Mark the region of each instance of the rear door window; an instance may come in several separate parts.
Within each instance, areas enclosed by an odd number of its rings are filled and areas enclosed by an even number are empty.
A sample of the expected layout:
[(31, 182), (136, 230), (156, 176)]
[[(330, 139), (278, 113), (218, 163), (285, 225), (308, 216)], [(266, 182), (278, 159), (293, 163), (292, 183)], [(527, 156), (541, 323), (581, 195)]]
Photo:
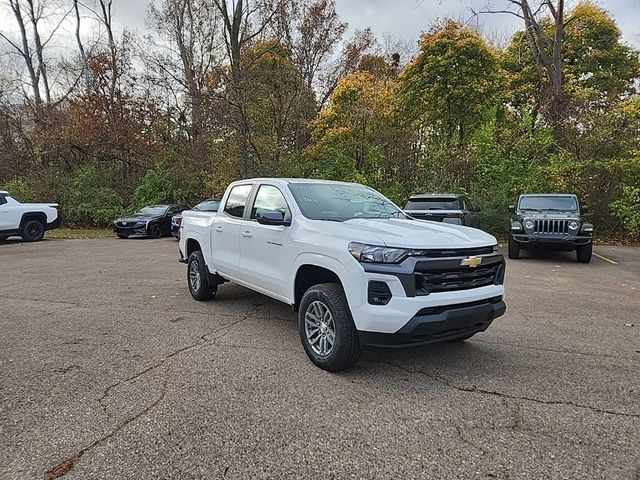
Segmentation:
[(246, 204), (252, 188), (251, 184), (247, 185), (240, 185), (234, 186), (230, 192), (225, 205), (224, 212), (233, 217), (239, 218), (243, 218)]

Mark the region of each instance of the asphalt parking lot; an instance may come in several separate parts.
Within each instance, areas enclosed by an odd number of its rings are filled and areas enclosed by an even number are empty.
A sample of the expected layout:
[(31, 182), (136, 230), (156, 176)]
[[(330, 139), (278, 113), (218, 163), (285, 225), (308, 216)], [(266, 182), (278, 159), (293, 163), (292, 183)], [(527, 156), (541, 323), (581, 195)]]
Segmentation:
[(0, 245), (0, 479), (43, 479), (253, 478), (604, 479), (640, 479), (640, 249), (598, 246), (599, 257), (587, 265), (576, 263), (572, 254), (548, 254), (507, 262), (507, 312), (489, 330), (462, 344), (448, 344), (401, 352), (367, 351), (354, 371), (331, 375), (314, 367), (300, 346), (294, 314), (284, 305), (238, 286), (224, 285), (213, 302), (199, 304), (188, 295), (175, 240), (48, 240), (33, 244), (9, 242)]

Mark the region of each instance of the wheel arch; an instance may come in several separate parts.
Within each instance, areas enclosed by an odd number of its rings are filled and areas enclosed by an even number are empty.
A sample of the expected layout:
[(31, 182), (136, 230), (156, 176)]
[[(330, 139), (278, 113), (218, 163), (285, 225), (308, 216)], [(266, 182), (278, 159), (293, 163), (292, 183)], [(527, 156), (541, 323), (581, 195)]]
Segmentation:
[[(296, 312), (304, 294), (311, 286), (324, 283), (337, 283), (344, 289), (342, 278), (344, 278), (344, 273), (335, 259), (324, 258), (322, 262), (306, 260), (302, 260), (296, 265), (294, 279), (292, 287), (293, 308)], [(335, 262), (337, 265), (331, 265)]]
[(46, 228), (47, 222), (47, 215), (43, 212), (27, 212), (22, 214), (19, 228), (22, 229), (25, 223), (31, 220), (35, 220), (40, 221)]

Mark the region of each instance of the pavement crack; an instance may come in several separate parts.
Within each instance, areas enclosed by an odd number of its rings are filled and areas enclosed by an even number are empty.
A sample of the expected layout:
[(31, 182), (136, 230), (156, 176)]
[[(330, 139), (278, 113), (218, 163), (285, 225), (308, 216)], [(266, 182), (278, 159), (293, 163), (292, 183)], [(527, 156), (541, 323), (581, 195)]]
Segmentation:
[(515, 400), (521, 400), (546, 405), (562, 405), (585, 409), (597, 413), (632, 418), (640, 418), (640, 414), (616, 411), (578, 403), (566, 400), (550, 400), (510, 394), (493, 390), (489, 390), (473, 386), (464, 386), (455, 384), (448, 379), (439, 375), (433, 374), (420, 370), (413, 371), (389, 362), (379, 362), (409, 373), (417, 373), (427, 377), (449, 387), (459, 391), (493, 396)]
[(146, 368), (124, 379), (114, 383), (106, 387), (98, 401), (101, 406), (104, 413), (109, 416), (108, 407), (106, 401), (112, 391), (122, 385), (129, 383), (162, 366), (168, 361), (180, 354), (203, 346), (214, 344), (217, 338), (222, 338), (224, 334), (209, 340), (211, 336), (228, 330), (234, 326), (250, 318), (255, 313), (247, 313), (246, 315), (235, 321), (224, 325), (202, 335), (194, 342), (179, 348), (162, 357)]
[(83, 455), (116, 435), (127, 426), (133, 422), (146, 415), (154, 408), (165, 398), (168, 382), (167, 376), (165, 376), (162, 389), (159, 396), (144, 408), (134, 415), (133, 415), (122, 422), (109, 433), (99, 438), (58, 464), (55, 465), (45, 473), (45, 480), (54, 480), (67, 474), (72, 470)]
[(455, 424), (455, 429), (460, 440), (467, 445), (475, 449), (480, 451), (484, 456), (490, 456), (490, 452), (481, 445), (474, 442), (468, 438), (464, 433), (461, 427)]

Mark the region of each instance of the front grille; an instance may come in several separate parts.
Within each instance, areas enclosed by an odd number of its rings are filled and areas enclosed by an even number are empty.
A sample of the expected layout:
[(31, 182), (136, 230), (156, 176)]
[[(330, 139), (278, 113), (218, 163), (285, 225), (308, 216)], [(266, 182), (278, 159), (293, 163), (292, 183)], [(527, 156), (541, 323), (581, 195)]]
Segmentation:
[(560, 235), (568, 233), (568, 228), (569, 220), (534, 220), (534, 233), (543, 234), (556, 234)]
[(412, 256), (420, 256), (433, 258), (456, 257), (462, 257), (492, 254), (494, 246), (488, 246), (486, 247), (460, 249), (435, 249), (415, 250)]
[(497, 283), (501, 277), (502, 263), (489, 264), (489, 265), (472, 268), (464, 266), (453, 268), (425, 271), (427, 272), (416, 272), (415, 276), (416, 280), (416, 295), (426, 295), (433, 293), (463, 290), (477, 288)]

